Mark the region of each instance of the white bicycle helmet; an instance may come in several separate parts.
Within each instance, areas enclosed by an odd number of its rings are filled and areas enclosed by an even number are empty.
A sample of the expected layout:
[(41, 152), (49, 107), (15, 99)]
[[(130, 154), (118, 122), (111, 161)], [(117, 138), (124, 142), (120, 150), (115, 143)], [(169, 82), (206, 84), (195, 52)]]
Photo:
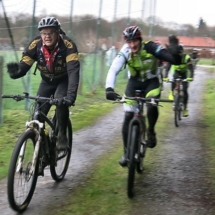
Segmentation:
[(58, 29), (60, 29), (61, 25), (59, 21), (54, 17), (47, 17), (43, 18), (39, 21), (38, 26), (38, 30), (40, 31), (44, 28), (50, 27), (54, 27)]
[(136, 26), (132, 26), (125, 28), (125, 30), (123, 32), (124, 40), (128, 41), (129, 40), (141, 39), (142, 37), (140, 29)]

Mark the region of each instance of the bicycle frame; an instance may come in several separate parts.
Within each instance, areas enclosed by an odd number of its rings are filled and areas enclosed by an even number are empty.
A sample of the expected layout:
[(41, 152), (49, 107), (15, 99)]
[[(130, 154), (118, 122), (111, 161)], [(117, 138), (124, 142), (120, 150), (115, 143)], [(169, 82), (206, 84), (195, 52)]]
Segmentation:
[[(144, 113), (144, 101), (139, 100), (138, 99), (137, 104), (136, 113), (135, 111), (134, 115), (129, 124), (129, 130), (128, 134), (129, 134), (128, 138), (127, 147), (127, 151), (126, 155), (128, 162), (129, 160), (129, 141), (131, 137), (130, 138), (131, 132), (131, 130), (133, 125), (137, 125), (139, 129), (139, 137), (138, 141), (137, 154), (140, 155), (141, 142), (142, 132), (145, 131), (146, 127), (145, 122), (145, 117), (143, 113)], [(136, 158), (138, 159), (139, 157), (137, 156)]]
[[(9, 203), (12, 209), (19, 212), (23, 212), (28, 206), (33, 196), (37, 181), (38, 176), (44, 176), (44, 169), (49, 165), (51, 176), (57, 183), (63, 180), (68, 169), (71, 154), (72, 144), (72, 125), (70, 120), (68, 117), (68, 121), (66, 134), (69, 141), (67, 150), (61, 151), (56, 149), (58, 130), (58, 124), (56, 116), (56, 111), (52, 119), (50, 119), (42, 112), (41, 105), (34, 106), (34, 110), (29, 121), (26, 122), (25, 127), (26, 128), (17, 141), (12, 154), (8, 174), (7, 189)], [(31, 99), (38, 103), (45, 103), (47, 102), (51, 105), (59, 105), (59, 99), (48, 98), (36, 96), (30, 96), (27, 92), (23, 95), (2, 95), (2, 98), (11, 98), (17, 101), (20, 101), (26, 99)], [(50, 136), (47, 129), (51, 130)], [(65, 158), (61, 162), (61, 158)]]
[(175, 83), (175, 88), (173, 89), (174, 91), (174, 104), (173, 108), (174, 114), (174, 118), (175, 126), (177, 127), (179, 126), (178, 121), (179, 120), (181, 120), (181, 113), (183, 110), (184, 103), (183, 99), (184, 95), (183, 88), (183, 83), (188, 82), (186, 79), (182, 79), (180, 75), (179, 77), (174, 79), (175, 80), (171, 81), (168, 82)]
[(176, 85), (174, 90), (174, 94), (179, 94), (177, 95), (183, 96), (183, 85), (182, 84), (183, 80), (181, 79), (176, 79), (175, 83)]
[[(46, 115), (44, 115), (42, 111), (38, 110), (35, 112), (34, 113), (33, 120), (29, 121), (26, 122), (26, 130), (31, 129), (35, 132), (36, 137), (37, 141), (35, 145), (34, 154), (33, 153), (32, 164), (30, 170), (30, 174), (34, 174), (33, 173), (35, 170), (37, 161), (39, 157), (39, 153), (41, 145), (42, 140), (45, 135), (44, 131), (45, 125), (45, 123), (42, 123), (37, 119), (42, 116), (42, 118), (45, 120), (43, 121), (48, 123), (54, 133), (55, 131), (55, 127), (53, 123), (49, 119)], [(20, 157), (16, 171), (18, 172), (19, 171), (21, 166), (22, 166), (22, 162), (24, 158), (24, 156), (25, 148), (26, 144), (24, 144), (21, 149), (19, 156)], [(44, 141), (45, 145), (42, 147), (50, 149), (47, 146), (47, 141)], [(44, 152), (44, 151), (45, 150), (41, 151)], [(44, 156), (43, 153), (42, 156)]]
[[(55, 113), (52, 122), (39, 108), (37, 109), (35, 108), (31, 121), (27, 121), (25, 125), (27, 131), (28, 129), (32, 129), (35, 134), (36, 139), (37, 141), (36, 142), (33, 156), (30, 169), (30, 175), (31, 173), (32, 175), (35, 170), (38, 158), (39, 158), (39, 154), (41, 147), (41, 143), (43, 139), (45, 140), (43, 145), (42, 146), (44, 150), (42, 150), (42, 156), (40, 157), (47, 156), (43, 153), (48, 151), (45, 149), (50, 149), (50, 147), (46, 145), (49, 144), (45, 139), (45, 130), (44, 132), (45, 127), (45, 122), (49, 125), (52, 130), (52, 143), (53, 141), (53, 137), (57, 136), (56, 135), (55, 133), (56, 131), (55, 126), (56, 128), (56, 117)], [(53, 104), (56, 104), (58, 101), (51, 98), (49, 99), (41, 97), (31, 96), (30, 97), (28, 93), (24, 93), (24, 97), (23, 95), (4, 95), (1, 97), (6, 98), (12, 98), (18, 101), (25, 99), (32, 99), (38, 102), (41, 101), (53, 101)], [(19, 172), (22, 165), (23, 159), (24, 161), (24, 155), (26, 146), (26, 142), (22, 147), (19, 154), (18, 164), (16, 168), (16, 172)], [(40, 122), (41, 118), (44, 122), (44, 123)], [(50, 153), (50, 151), (47, 152)]]

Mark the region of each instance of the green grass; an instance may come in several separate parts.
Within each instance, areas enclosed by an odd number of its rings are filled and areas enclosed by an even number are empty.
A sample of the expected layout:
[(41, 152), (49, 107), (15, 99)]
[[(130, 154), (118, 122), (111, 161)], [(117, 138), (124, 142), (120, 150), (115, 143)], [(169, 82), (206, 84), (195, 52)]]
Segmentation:
[(215, 60), (211, 59), (204, 58), (200, 58), (199, 63), (198, 61), (197, 65), (214, 65), (215, 61)]
[(206, 142), (206, 146), (208, 147), (207, 154), (209, 165), (209, 172), (211, 176), (211, 182), (213, 185), (214, 188), (215, 186), (215, 170), (214, 166), (215, 160), (214, 154), (215, 156), (215, 122), (214, 124), (215, 114), (214, 108), (215, 102), (215, 79), (212, 79), (207, 81), (205, 97), (203, 102), (204, 106), (203, 110), (206, 110), (203, 112), (204, 116), (204, 122), (205, 126), (207, 126), (203, 134), (204, 142)]

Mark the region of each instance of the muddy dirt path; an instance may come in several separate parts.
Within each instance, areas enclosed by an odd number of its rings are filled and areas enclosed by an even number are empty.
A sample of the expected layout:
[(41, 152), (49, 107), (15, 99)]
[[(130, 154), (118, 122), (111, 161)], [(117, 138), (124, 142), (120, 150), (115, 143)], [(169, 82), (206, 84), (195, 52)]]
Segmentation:
[(160, 151), (154, 151), (157, 155), (156, 159), (157, 165), (156, 169), (143, 176), (138, 183), (139, 190), (135, 199), (143, 206), (131, 214), (158, 215), (215, 215), (215, 192), (211, 190), (210, 184), (208, 181), (208, 174), (205, 168), (206, 159), (206, 153), (204, 149), (204, 145), (201, 135), (206, 127), (202, 122), (201, 105), (202, 101), (201, 97), (204, 87), (205, 79), (210, 77), (214, 74), (205, 73), (201, 68), (196, 73), (195, 80), (190, 86), (189, 92), (190, 92), (189, 110), (189, 117), (182, 119), (178, 128), (174, 127), (173, 114), (171, 115), (172, 119), (172, 129), (167, 131), (163, 140), (159, 140), (159, 144), (162, 145)]
[[(159, 144), (162, 144), (161, 149), (157, 155), (157, 166), (153, 171), (149, 171), (136, 182), (139, 190), (136, 194), (135, 201), (139, 202), (140, 207), (134, 209), (132, 215), (137, 215), (141, 214), (148, 215), (215, 215), (214, 209), (215, 205), (214, 194), (210, 189), (210, 185), (207, 181), (207, 173), (204, 168), (205, 160), (205, 153), (201, 142), (199, 139), (199, 133), (204, 131), (204, 127), (201, 116), (201, 105), (200, 95), (204, 88), (204, 82), (206, 78), (209, 78), (210, 74), (206, 73), (200, 68), (196, 73), (195, 81), (190, 86), (190, 92), (195, 91), (195, 96), (191, 98), (189, 106), (190, 114), (188, 118), (182, 120), (180, 128), (175, 128), (173, 123), (172, 131), (168, 131), (163, 140), (159, 140)], [(116, 108), (111, 115), (104, 116), (94, 125), (81, 130), (74, 134), (73, 154), (71, 160), (69, 171), (65, 179), (62, 183), (56, 183), (51, 179), (48, 169), (45, 173), (45, 177), (39, 177), (37, 186), (33, 197), (29, 207), (24, 214), (33, 215), (43, 215), (47, 214), (52, 205), (62, 204), (62, 199), (71, 193), (73, 189), (87, 173), (90, 167), (97, 157), (113, 147), (113, 143), (118, 140), (121, 141), (121, 125), (123, 116), (122, 107), (116, 104)], [(5, 215), (12, 215), (17, 214), (9, 208), (7, 201), (6, 186), (6, 180), (0, 181), (0, 214)]]

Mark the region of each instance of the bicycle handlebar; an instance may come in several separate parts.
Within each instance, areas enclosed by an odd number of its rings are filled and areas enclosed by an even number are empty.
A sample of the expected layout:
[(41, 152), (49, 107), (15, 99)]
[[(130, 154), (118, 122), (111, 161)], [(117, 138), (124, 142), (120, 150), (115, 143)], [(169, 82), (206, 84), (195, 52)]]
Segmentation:
[(166, 81), (165, 82), (169, 83), (182, 82), (190, 82), (190, 81), (186, 79), (177, 78), (175, 79), (174, 79)]
[(59, 100), (57, 99), (44, 97), (36, 96), (31, 96), (27, 93), (24, 92), (24, 95), (2, 95), (2, 98), (11, 98), (17, 101), (20, 101), (26, 99), (30, 99), (34, 100), (38, 102), (48, 102), (53, 105), (57, 105), (59, 104)]
[(157, 102), (173, 102), (172, 100), (166, 99), (161, 99), (151, 98), (135, 97), (129, 97), (125, 96), (124, 98), (122, 96), (118, 96), (117, 99), (118, 100), (114, 102), (125, 103), (127, 102), (124, 100), (125, 99), (139, 101), (141, 101), (153, 104), (153, 105), (157, 105), (156, 101)]

